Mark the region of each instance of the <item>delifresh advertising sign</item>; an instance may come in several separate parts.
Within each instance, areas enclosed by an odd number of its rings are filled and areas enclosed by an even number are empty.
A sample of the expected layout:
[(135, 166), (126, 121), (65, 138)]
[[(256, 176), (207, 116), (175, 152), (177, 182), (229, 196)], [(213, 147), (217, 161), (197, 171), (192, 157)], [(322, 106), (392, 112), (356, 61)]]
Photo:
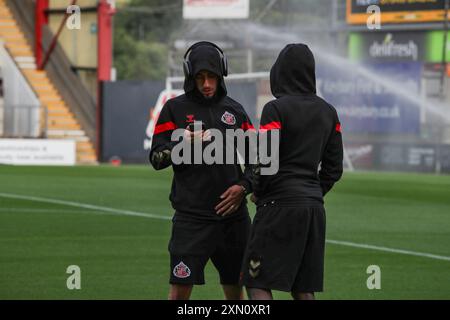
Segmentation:
[(352, 60), (358, 60), (378, 62), (409, 61), (423, 61), (425, 57), (426, 53), (425, 39), (427, 34), (424, 32), (397, 32), (393, 33), (379, 32), (372, 32), (370, 33), (351, 33), (349, 39), (349, 58)]
[[(444, 31), (440, 31), (431, 31), (427, 33), (426, 40), (426, 54), (425, 61), (432, 63), (441, 63), (443, 59), (443, 49), (445, 37), (444, 35)], [(445, 54), (446, 62), (450, 62), (450, 31), (447, 34), (446, 52)]]
[[(442, 63), (443, 59), (443, 48), (446, 37), (443, 30), (436, 30), (432, 31), (420, 31), (410, 32), (406, 31), (390, 32), (363, 32), (359, 33), (355, 32), (349, 34), (348, 51), (348, 57), (354, 61), (383, 62), (392, 62), (397, 61), (401, 62), (408, 61), (421, 61), (429, 63)], [(447, 38), (445, 58), (447, 63), (450, 62), (450, 30), (447, 34)]]

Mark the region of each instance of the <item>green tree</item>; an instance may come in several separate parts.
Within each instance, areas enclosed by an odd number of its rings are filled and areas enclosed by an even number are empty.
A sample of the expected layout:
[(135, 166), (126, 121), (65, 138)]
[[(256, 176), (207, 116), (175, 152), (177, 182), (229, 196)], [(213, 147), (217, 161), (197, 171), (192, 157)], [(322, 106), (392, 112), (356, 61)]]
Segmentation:
[(137, 41), (134, 39), (122, 29), (115, 32), (115, 43), (120, 42), (120, 45), (115, 45), (114, 52), (115, 59), (114, 63), (118, 73), (118, 78), (122, 80), (160, 80), (165, 78), (167, 72), (166, 68), (167, 62), (167, 45), (159, 42), (155, 42)]
[[(170, 44), (174, 37), (183, 38), (186, 33), (186, 27), (196, 23), (195, 21), (184, 22), (182, 16), (182, 0), (130, 0), (128, 5), (119, 8), (115, 16), (114, 53), (114, 63), (117, 70), (118, 79), (155, 80), (163, 80), (167, 73), (167, 60)], [(290, 32), (304, 26), (308, 28), (329, 29), (331, 6), (331, 0), (278, 0), (274, 2), (270, 0), (250, 0), (250, 22), (255, 21), (265, 27), (271, 27)], [(236, 71), (245, 71), (245, 61), (234, 61), (230, 58), (231, 64)], [(268, 61), (255, 61), (255, 66), (259, 66), (263, 69), (267, 69)], [(217, 35), (226, 38), (227, 34)], [(224, 29), (224, 33), (233, 31)], [(268, 4), (272, 5), (266, 11)], [(201, 39), (201, 32), (197, 37)], [(243, 68), (238, 68), (241, 64)]]
[(114, 46), (114, 64), (116, 68), (119, 80), (161, 80), (165, 78), (167, 73), (167, 60), (170, 37), (174, 30), (182, 25), (182, 0), (131, 0), (127, 6), (119, 8), (115, 17)]

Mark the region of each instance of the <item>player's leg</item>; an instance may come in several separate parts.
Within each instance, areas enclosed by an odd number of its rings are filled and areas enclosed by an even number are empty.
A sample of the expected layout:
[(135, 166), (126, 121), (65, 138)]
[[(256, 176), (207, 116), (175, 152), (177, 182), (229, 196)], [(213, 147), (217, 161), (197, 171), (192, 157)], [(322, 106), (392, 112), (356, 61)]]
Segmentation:
[(243, 288), (240, 284), (240, 275), (243, 258), (250, 228), (250, 217), (247, 215), (236, 221), (223, 222), (219, 232), (221, 232), (223, 236), (223, 240), (217, 247), (215, 251), (211, 256), (211, 260), (218, 271), (220, 276), (220, 280), (224, 293), (225, 299), (230, 300), (240, 300), (244, 299)]
[(205, 245), (210, 236), (214, 231), (210, 224), (205, 224), (195, 221), (187, 221), (180, 219), (174, 219), (174, 223), (172, 229), (172, 235), (169, 243), (170, 261), (170, 277), (169, 300), (185, 300), (189, 299), (194, 285), (201, 285), (205, 283), (204, 278), (204, 269), (209, 257), (208, 249)]
[(182, 256), (171, 254), (171, 272), (170, 277), (169, 300), (187, 300), (189, 299), (194, 285), (201, 285), (205, 283), (204, 278), (204, 269), (208, 259), (207, 256), (194, 256), (184, 255)]
[(273, 298), (271, 290), (256, 288), (247, 288), (247, 294), (250, 300), (273, 300)]
[(272, 299), (271, 290), (277, 290), (291, 292), (302, 258), (304, 248), (306, 245), (308, 227), (310, 223), (310, 215), (295, 207), (287, 206), (282, 206), (272, 202), (258, 208), (257, 213), (254, 219), (251, 234), (242, 269), (243, 273), (243, 283), (248, 289), (249, 299)]
[(291, 294), (294, 300), (315, 300), (315, 297), (313, 292), (309, 293), (303, 293), (291, 292)]
[(168, 300), (189, 300), (193, 287), (193, 285), (185, 284), (171, 284), (170, 286)]
[(242, 286), (238, 285), (224, 285), (226, 284), (222, 285), (222, 286), (224, 294), (226, 300), (242, 300), (244, 299), (243, 290)]
[(325, 211), (323, 207), (314, 207), (308, 209), (311, 219), (308, 232), (308, 237), (302, 260), (295, 279), (291, 294), (295, 300), (315, 300), (314, 292), (321, 292), (323, 289), (324, 252), (325, 246)]

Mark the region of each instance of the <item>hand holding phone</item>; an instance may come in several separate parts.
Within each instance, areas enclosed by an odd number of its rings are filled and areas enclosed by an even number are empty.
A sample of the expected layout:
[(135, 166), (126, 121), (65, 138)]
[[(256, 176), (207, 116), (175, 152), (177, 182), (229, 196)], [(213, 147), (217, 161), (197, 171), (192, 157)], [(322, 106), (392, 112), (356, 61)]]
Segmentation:
[(203, 122), (200, 121), (190, 122), (186, 129), (184, 135), (186, 140), (192, 142), (199, 142), (203, 141), (203, 137), (205, 130), (205, 126)]

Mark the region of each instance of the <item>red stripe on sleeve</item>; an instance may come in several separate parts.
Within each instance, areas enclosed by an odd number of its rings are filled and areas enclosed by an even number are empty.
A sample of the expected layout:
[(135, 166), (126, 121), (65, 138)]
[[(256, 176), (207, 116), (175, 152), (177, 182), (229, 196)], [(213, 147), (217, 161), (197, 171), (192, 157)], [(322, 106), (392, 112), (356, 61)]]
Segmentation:
[(243, 131), (251, 130), (255, 130), (254, 126), (248, 122), (244, 122), (241, 127), (241, 129), (245, 130)]
[(165, 123), (157, 125), (155, 128), (154, 133), (154, 135), (167, 131), (171, 130), (175, 130), (177, 127), (175, 123), (171, 122), (165, 122)]
[(281, 123), (279, 122), (274, 122), (276, 121), (263, 125), (260, 126), (260, 131), (264, 131), (277, 129), (281, 129)]
[(342, 124), (338, 123), (336, 125), (335, 131), (336, 129), (336, 133), (337, 132), (341, 133), (341, 125)]

